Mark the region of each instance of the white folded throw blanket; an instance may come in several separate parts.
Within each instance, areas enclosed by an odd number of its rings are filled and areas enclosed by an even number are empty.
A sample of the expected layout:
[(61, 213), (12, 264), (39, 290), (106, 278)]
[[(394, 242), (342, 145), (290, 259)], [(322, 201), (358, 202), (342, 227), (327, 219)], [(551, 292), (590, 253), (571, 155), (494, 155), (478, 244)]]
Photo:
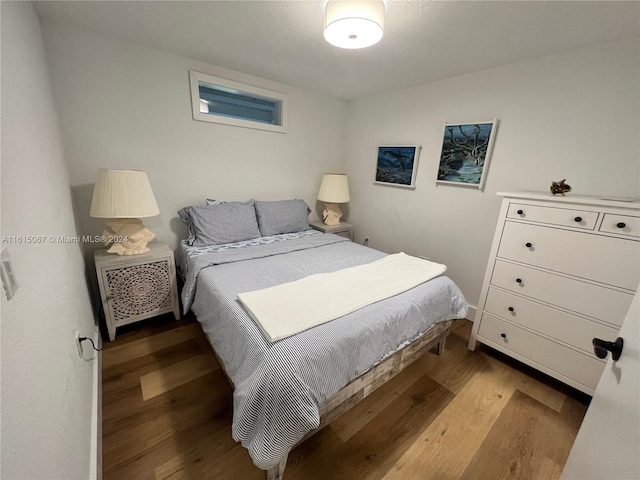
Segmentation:
[(374, 303), (399, 294), (442, 274), (446, 271), (446, 266), (407, 255), (403, 253), (389, 255), (375, 262), (333, 272), (312, 275), (299, 280), (260, 290), (238, 294), (238, 299), (266, 336), (271, 343), (280, 340), (327, 322), (331, 321)]

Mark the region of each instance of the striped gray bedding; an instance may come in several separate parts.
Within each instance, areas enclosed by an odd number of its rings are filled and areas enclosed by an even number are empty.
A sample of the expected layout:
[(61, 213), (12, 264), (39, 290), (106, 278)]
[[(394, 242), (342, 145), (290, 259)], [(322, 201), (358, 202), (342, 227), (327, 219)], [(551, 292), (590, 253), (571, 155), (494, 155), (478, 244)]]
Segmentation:
[(356, 244), (336, 235), (320, 233), (268, 244), (191, 256), (182, 251), (188, 271), (187, 283), (194, 286), (183, 294), (183, 298), (195, 314), (234, 384), (233, 438), (247, 448), (256, 466), (265, 470), (276, 466), (305, 434), (319, 426), (318, 407), (352, 380), (372, 367), (388, 354), (425, 331), (434, 323), (466, 316), (468, 306), (458, 287), (448, 277), (440, 276), (408, 291), (275, 343), (269, 343), (238, 301), (238, 293), (256, 290), (299, 279), (314, 273), (328, 272), (372, 262), (383, 257), (384, 253)]

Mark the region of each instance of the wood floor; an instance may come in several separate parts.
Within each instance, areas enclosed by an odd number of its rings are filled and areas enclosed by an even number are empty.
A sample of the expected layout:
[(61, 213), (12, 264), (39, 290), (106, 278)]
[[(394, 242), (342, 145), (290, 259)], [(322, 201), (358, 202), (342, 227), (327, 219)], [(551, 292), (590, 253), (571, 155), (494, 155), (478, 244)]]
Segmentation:
[[(430, 352), (366, 399), (290, 453), (284, 480), (343, 479), (557, 479), (561, 472), (587, 408), (587, 397), (482, 346), (475, 352), (469, 352), (466, 347), (472, 324), (464, 320), (455, 322), (443, 356)], [(176, 323), (169, 314), (119, 332), (116, 341), (105, 343), (103, 354), (103, 479), (183, 479), (260, 480), (265, 474), (253, 465), (246, 450), (231, 439), (232, 392), (197, 322), (191, 316)]]

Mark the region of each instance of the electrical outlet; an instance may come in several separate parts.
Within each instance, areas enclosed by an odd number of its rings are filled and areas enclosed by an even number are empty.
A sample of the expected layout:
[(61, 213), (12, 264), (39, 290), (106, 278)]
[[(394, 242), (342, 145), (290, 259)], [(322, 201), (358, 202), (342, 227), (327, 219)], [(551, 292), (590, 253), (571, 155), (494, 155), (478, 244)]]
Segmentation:
[(75, 338), (78, 351), (79, 357), (83, 358), (83, 350), (82, 345), (80, 341), (80, 338), (79, 331), (76, 330), (75, 333)]

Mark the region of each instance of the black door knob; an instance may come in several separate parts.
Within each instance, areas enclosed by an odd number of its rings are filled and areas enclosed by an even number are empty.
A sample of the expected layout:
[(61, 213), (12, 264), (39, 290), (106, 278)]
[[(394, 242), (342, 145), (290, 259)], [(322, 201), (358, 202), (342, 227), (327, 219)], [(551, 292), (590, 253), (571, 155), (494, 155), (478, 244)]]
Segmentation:
[(616, 224), (617, 228), (618, 228), (622, 229), (626, 227), (626, 224), (624, 222), (620, 222)]
[(578, 223), (582, 221), (582, 217), (578, 216), (574, 218), (574, 221)]
[(514, 310), (514, 308), (512, 307), (508, 307), (508, 310), (511, 312), (515, 311)]
[(523, 215), (524, 211), (522, 210), (517, 210), (517, 214), (519, 215)]
[(531, 248), (532, 247), (532, 243), (528, 242), (524, 245), (528, 248)]
[(620, 336), (614, 342), (610, 342), (596, 338), (592, 340), (595, 355), (599, 358), (603, 359), (607, 357), (608, 352), (611, 352), (613, 361), (617, 361), (620, 357), (623, 349), (623, 340)]
[(517, 281), (515, 282), (519, 284), (522, 283), (522, 279), (518, 278), (517, 277), (515, 281)]
[(506, 333), (501, 333), (500, 335), (503, 339), (507, 337)]

